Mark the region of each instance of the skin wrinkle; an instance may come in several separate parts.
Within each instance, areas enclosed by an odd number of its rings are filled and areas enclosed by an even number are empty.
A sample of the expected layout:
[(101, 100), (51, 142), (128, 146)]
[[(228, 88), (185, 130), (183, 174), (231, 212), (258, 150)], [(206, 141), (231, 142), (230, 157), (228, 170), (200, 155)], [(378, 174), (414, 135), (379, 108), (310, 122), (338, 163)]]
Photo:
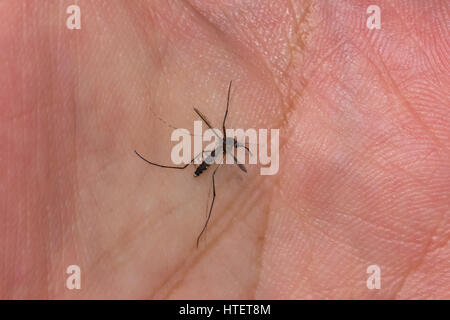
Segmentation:
[[(104, 250), (102, 254), (95, 260), (91, 264), (91, 266), (99, 265), (101, 261), (105, 260), (105, 257), (110, 256), (114, 256), (112, 253), (116, 247), (118, 251), (119, 250), (123, 250), (119, 244), (127, 244), (131, 238), (130, 234), (139, 234), (141, 228), (145, 231), (146, 225), (141, 222), (143, 221), (136, 221), (135, 225), (122, 233), (116, 237), (115, 241), (110, 244), (110, 250)], [(95, 195), (96, 194), (92, 194), (94, 202), (97, 207), (97, 212), (102, 212), (101, 207)], [(109, 230), (112, 235), (113, 231), (106, 223), (105, 225)], [(141, 181), (144, 179), (142, 177)], [(126, 240), (128, 239), (128, 241), (123, 241)]]
[(425, 250), (426, 250), (426, 249), (425, 248)]
[[(273, 198), (274, 191), (269, 193), (270, 197), (268, 202), (267, 209), (264, 215), (263, 225), (260, 238), (258, 239), (260, 243), (258, 251), (261, 253), (258, 256), (256, 265), (257, 271), (256, 280), (254, 286), (251, 290), (251, 299), (258, 299), (258, 290), (260, 286), (261, 278), (264, 253), (266, 235), (269, 227), (269, 217), (271, 210), (270, 210), (272, 206)], [(276, 187), (280, 183), (279, 179), (274, 179), (274, 184)]]
[[(208, 252), (208, 250), (212, 251), (218, 244), (222, 240), (223, 236), (229, 229), (233, 227), (233, 219), (229, 219), (225, 226), (218, 232), (216, 232), (216, 236), (211, 238), (211, 239), (208, 243), (208, 247), (204, 249), (199, 253), (194, 255), (192, 259), (190, 259), (190, 263), (180, 263), (180, 267), (176, 268), (175, 272), (172, 274), (175, 274), (175, 278), (180, 278), (175, 283), (167, 289), (165, 289), (169, 284), (171, 280), (171, 277), (168, 277), (164, 283), (155, 290), (155, 294), (151, 296), (151, 299), (160, 299), (160, 295), (159, 292), (164, 291), (168, 291), (163, 295), (162, 299), (169, 299), (173, 292), (183, 284), (183, 279), (185, 279), (187, 274), (197, 265), (199, 265)], [(233, 207), (238, 206), (236, 201), (226, 204), (223, 211), (228, 212)], [(220, 221), (226, 217), (216, 216), (214, 222), (215, 225), (220, 225)], [(241, 215), (240, 220), (244, 221), (247, 216), (251, 214), (251, 211)], [(242, 201), (248, 202), (248, 197)], [(233, 197), (235, 200), (241, 197)], [(252, 189), (251, 186), (247, 186), (247, 188)], [(252, 206), (250, 203), (249, 205), (251, 208)], [(260, 193), (264, 193), (261, 190)], [(182, 265), (185, 268), (181, 268)], [(257, 199), (255, 199), (256, 204)], [(181, 274), (177, 276), (180, 272)], [(256, 188), (253, 189), (257, 190)]]
[[(78, 93), (76, 81), (72, 81), (75, 86), (72, 90), (73, 94), (69, 98), (69, 104), (73, 106), (72, 111), (73, 117), (72, 128), (73, 126), (72, 137), (72, 142), (73, 156), (67, 160), (74, 162), (69, 165), (72, 165), (74, 169), (71, 179), (72, 185), (71, 193), (74, 195), (72, 204), (73, 211), (76, 215), (76, 200), (77, 196), (75, 190), (78, 190), (77, 171), (78, 167), (77, 163), (77, 146), (76, 141), (77, 133), (76, 128), (77, 114), (76, 110)], [(51, 228), (59, 228), (60, 256), (64, 264), (66, 249), (65, 237), (68, 233), (68, 229), (65, 224), (62, 215), (58, 215), (58, 219)], [(52, 273), (47, 273), (47, 280), (49, 284), (53, 282), (53, 289), (51, 295), (48, 291), (48, 298), (52, 296), (57, 296), (59, 290), (56, 281), (52, 281), (51, 275), (58, 274), (57, 266), (62, 266), (57, 262), (53, 264)], [(62, 43), (64, 36), (63, 29), (63, 23), (60, 19), (58, 22), (58, 30), (56, 34), (57, 52), (62, 52)], [(76, 53), (75, 58), (72, 59), (72, 63), (76, 60), (78, 60), (79, 53), (78, 46), (78, 39), (74, 40)], [(59, 67), (58, 63), (55, 63), (55, 68), (57, 72), (63, 74), (63, 73)], [(59, 2), (58, 11), (64, 12), (62, 3)], [(64, 202), (62, 211), (70, 210), (65, 202)], [(74, 235), (69, 231), (69, 235), (72, 239), (72, 243), (75, 243), (74, 239), (75, 239)], [(72, 230), (75, 224), (73, 220), (69, 222)], [(70, 77), (68, 76), (63, 80), (70, 81)], [(50, 210), (46, 211), (50, 220)], [(51, 250), (48, 253), (50, 259)], [(66, 161), (64, 165), (68, 165)], [(76, 73), (74, 70), (72, 74)]]
[[(396, 15), (396, 19), (397, 17), (401, 23), (405, 28), (405, 29), (410, 31), (403, 34), (404, 36), (408, 37), (413, 40), (415, 45), (419, 48), (421, 52), (425, 57), (427, 61), (429, 66), (430, 66), (434, 65), (429, 61), (431, 61), (424, 47), (423, 43), (420, 42), (417, 37), (414, 37), (415, 33), (413, 31), (412, 25), (408, 26), (406, 22), (402, 19), (400, 14), (398, 12), (395, 7), (391, 6), (388, 1), (386, 4)], [(433, 69), (434, 73), (433, 71), (434, 80), (439, 82), (439, 79), (436, 72)], [(421, 16), (425, 15), (425, 9), (421, 14), (417, 19), (421, 19)]]
[[(433, 198), (429, 197), (430, 200), (433, 200), (431, 199)], [(362, 218), (360, 215), (359, 218), (363, 219)], [(356, 216), (354, 217), (358, 217), (359, 216)]]
[(425, 260), (426, 256), (430, 253), (429, 250), (431, 243), (432, 245), (434, 235), (435, 235), (437, 230), (440, 225), (440, 222), (444, 220), (445, 209), (443, 211), (440, 216), (440, 217), (434, 227), (432, 232), (431, 232), (426, 244), (425, 245), (422, 253), (418, 260), (415, 264), (411, 264), (407, 270), (400, 284), (399, 285), (397, 290), (395, 294), (394, 293), (394, 298), (399, 298), (398, 296), (401, 291), (403, 288), (408, 278), (412, 275), (414, 271), (416, 271)]
[[(203, 19), (207, 21), (209, 25), (213, 26), (214, 29), (223, 34), (223, 31), (207, 19), (199, 12), (189, 3), (187, 2), (192, 9), (196, 11), (197, 15), (200, 15)], [(164, 299), (168, 298), (176, 289), (178, 287), (183, 283), (181, 279), (175, 283), (175, 285), (170, 288), (168, 293), (164, 295)], [(197, 259), (193, 261), (191, 265), (185, 268), (190, 269), (200, 262), (201, 258), (205, 254), (201, 254)], [(217, 242), (220, 238), (219, 235), (213, 242), (209, 243), (208, 249), (212, 249), (214, 246), (213, 244)], [(170, 279), (169, 277), (156, 291), (157, 292), (161, 291), (166, 285), (166, 284)], [(280, 185), (279, 178), (277, 178), (275, 184), (276, 185)], [(227, 228), (223, 230), (225, 231), (231, 227), (231, 224), (228, 224)], [(177, 275), (180, 269), (177, 268), (175, 272)], [(264, 245), (264, 241), (260, 250), (262, 252)], [(256, 290), (258, 283), (255, 286), (254, 292)], [(280, 89), (278, 91), (279, 95), (281, 95)], [(268, 217), (266, 217), (265, 220), (268, 221)], [(259, 276), (257, 278), (257, 282), (259, 281)], [(264, 60), (259, 56), (260, 60)], [(184, 275), (180, 278), (184, 278), (185, 274)], [(268, 69), (267, 65), (265, 64), (266, 68)], [(156, 296), (154, 295), (151, 297), (153, 298)], [(225, 35), (225, 39), (228, 37)], [(282, 113), (283, 111), (286, 109), (282, 109)], [(267, 223), (265, 228), (267, 228)], [(257, 267), (260, 269), (260, 266)], [(224, 232), (220, 233), (223, 234)], [(279, 129), (282, 130), (282, 128)], [(261, 261), (262, 257), (260, 260)], [(259, 270), (258, 273), (259, 274)]]
[[(192, 269), (200, 263), (202, 257), (206, 255), (207, 250), (203, 250), (200, 254), (196, 255), (197, 259), (193, 259), (189, 265), (185, 263), (186, 267), (184, 268), (176, 267), (174, 274), (179, 274), (183, 269), (188, 270)], [(221, 238), (221, 235), (225, 233), (229, 229), (233, 226), (229, 222), (224, 229), (214, 238), (208, 244), (208, 250), (212, 250)], [(168, 299), (176, 289), (181, 286), (183, 282), (182, 280), (177, 280), (174, 285), (169, 288), (167, 293), (163, 295), (163, 299)], [(170, 277), (169, 276), (163, 284), (156, 289), (155, 292), (163, 291), (170, 281)], [(279, 174), (276, 179), (272, 179), (272, 183), (279, 186)], [(189, 271), (186, 271), (178, 278), (183, 279)], [(159, 295), (156, 293), (149, 298), (153, 299), (157, 298)], [(221, 220), (216, 218), (215, 220), (217, 224)], [(264, 244), (264, 241), (260, 250), (262, 252)], [(280, 150), (282, 149), (284, 145), (280, 145)], [(266, 184), (270, 184), (270, 182), (266, 182)], [(257, 286), (255, 284), (255, 292)], [(259, 282), (259, 275), (257, 278)], [(230, 206), (229, 204), (225, 209)], [(267, 225), (263, 228), (266, 229)], [(268, 218), (264, 219), (268, 221)], [(262, 231), (265, 233), (265, 230)], [(260, 266), (257, 267), (260, 269)]]
[[(375, 157), (376, 156), (375, 154), (371, 154), (372, 158), (368, 157), (367, 154), (369, 154), (370, 149), (370, 145), (368, 145), (366, 150), (364, 150), (360, 151), (359, 149), (355, 148), (350, 144), (346, 144), (345, 140), (344, 140), (342, 141), (341, 141), (346, 147), (354, 153), (358, 154), (361, 158), (363, 161), (361, 162), (367, 162), (372, 161), (377, 165), (379, 169), (383, 170), (385, 173), (389, 173), (389, 168), (386, 167), (377, 161)], [(391, 163), (391, 164), (395, 169), (403, 172), (410, 178), (419, 183), (423, 183), (425, 181), (419, 179), (404, 169), (403, 167), (397, 166), (395, 164)], [(339, 136), (339, 132), (330, 127), (326, 129), (330, 130), (338, 136)], [(315, 104), (320, 106), (320, 103)], [(385, 138), (388, 139), (389, 137)], [(377, 147), (379, 146), (378, 144)]]
[(182, 2), (187, 9), (194, 13), (194, 15), (200, 19), (202, 23), (203, 23), (210, 27), (217, 35), (221, 40), (221, 42), (225, 42), (226, 43), (229, 37), (227, 33), (226, 33), (215, 24), (212, 22), (193, 5), (192, 4), (189, 0), (182, 0)]
[[(69, 232), (71, 240), (73, 244), (73, 252), (78, 259), (78, 252), (80, 251), (77, 247), (77, 241), (75, 241), (75, 234), (81, 234), (77, 221), (80, 221), (80, 217), (78, 207), (78, 201), (80, 198), (80, 185), (78, 177), (80, 172), (79, 163), (79, 156), (77, 140), (78, 134), (78, 107), (80, 103), (80, 76), (81, 72), (80, 70), (81, 66), (80, 57), (80, 40), (78, 36), (74, 42), (75, 52), (75, 65), (74, 70), (75, 78), (74, 82), (75, 86), (73, 90), (74, 94), (72, 95), (73, 115), (74, 116), (73, 123), (73, 138), (72, 143), (74, 152), (73, 159), (75, 159), (75, 173), (73, 179), (73, 185), (74, 199), (73, 212), (74, 216), (70, 224), (70, 228)], [(64, 264), (66, 261), (66, 248), (63, 236), (62, 247), (62, 258)], [(70, 253), (68, 251), (67, 256), (70, 257)], [(83, 256), (80, 253), (79, 256)]]
[[(427, 245), (424, 249), (423, 251), (425, 256), (426, 255), (428, 251), (427, 248), (429, 247), (430, 241), (429, 241)], [(420, 266), (421, 261), (423, 261), (424, 256), (422, 256), (422, 257), (416, 265), (415, 268), (418, 268), (416, 267)], [(435, 230), (436, 230), (440, 223), (438, 222), (435, 227)], [(431, 234), (430, 239), (431, 241), (433, 234), (436, 232), (434, 231), (432, 235)], [(403, 284), (406, 279), (406, 275), (403, 281), (402, 282), (402, 286)], [(397, 291), (398, 293), (401, 289), (401, 285), (400, 287)], [(409, 268), (409, 271), (407, 275), (411, 273)], [(363, 219), (361, 216), (358, 218)], [(334, 242), (339, 243), (339, 241), (336, 241)], [(442, 219), (442, 215), (441, 213), (441, 217)], [(319, 230), (321, 230), (320, 228)], [(335, 238), (334, 240), (336, 240)]]
[[(445, 242), (442, 242), (442, 244), (438, 245), (434, 248), (429, 251), (428, 254), (429, 255), (434, 254), (436, 250), (437, 251), (441, 249), (446, 247), (450, 239), (449, 235), (448, 237), (447, 235)], [(447, 211), (443, 212), (446, 213), (450, 213)]]
[[(401, 94), (399, 89), (394, 79), (390, 73), (388, 68), (382, 58), (381, 54), (378, 55), (379, 61), (381, 63), (384, 72), (376, 65), (371, 58), (362, 54), (361, 56), (366, 58), (369, 63), (378, 71), (379, 77), (386, 85), (387, 90), (390, 86), (388, 84), (392, 84), (393, 92), (402, 103), (405, 108), (418, 123), (422, 128), (433, 140), (438, 145), (445, 151), (449, 154), (449, 151), (434, 134), (423, 121), (418, 114), (411, 105), (409, 101)], [(348, 38), (347, 41), (350, 41), (357, 50), (362, 53), (361, 49), (357, 46), (355, 42)], [(390, 81), (387, 81), (382, 75), (385, 73)], [(367, 38), (363, 32), (362, 36)]]
[(425, 133), (439, 146), (441, 147), (441, 149), (447, 153), (449, 153), (449, 151), (443, 143), (440, 140), (423, 121), (420, 116), (414, 109), (409, 101), (401, 94), (399, 89), (397, 85), (388, 70), (383, 60), (380, 57), (380, 61), (384, 68), (385, 73), (389, 78), (392, 84), (392, 88), (394, 88), (394, 93), (401, 102), (401, 106), (402, 104), (408, 112), (422, 128)]
[[(405, 244), (405, 247), (412, 244), (412, 245), (416, 244), (416, 241), (412, 241), (404, 240), (401, 237), (409, 235), (406, 231), (401, 234), (398, 232), (394, 232), (396, 231), (392, 228), (387, 227), (389, 226), (384, 226), (381, 224), (377, 224), (374, 222), (366, 218), (364, 218), (364, 215), (346, 214), (343, 212), (339, 212), (337, 213), (345, 217), (353, 218), (362, 222), (368, 225), (375, 227), (375, 230), (380, 229), (385, 233), (389, 230), (390, 235), (397, 234), (395, 235), (401, 236), (397, 238), (399, 239), (395, 239), (395, 242), (399, 244)], [(391, 239), (386, 238), (385, 240), (387, 241), (391, 241)], [(316, 220), (323, 220), (325, 219), (316, 218)], [(322, 223), (326, 223), (327, 221), (326, 220)], [(313, 224), (311, 224), (311, 226), (316, 226)], [(380, 239), (384, 239), (381, 237), (380, 235)], [(332, 239), (335, 240), (337, 239)]]
[[(272, 84), (271, 88), (275, 88), (277, 91), (279, 97), (281, 97), (281, 101), (284, 101), (283, 106), (287, 107), (288, 111), (290, 109), (289, 104), (285, 102), (287, 96), (283, 94), (276, 80), (277, 79), (276, 74), (270, 67), (271, 65), (257, 49), (256, 51), (257, 55), (253, 54), (252, 57), (252, 61), (262, 61), (262, 64), (267, 71), (272, 75), (271, 79), (273, 79), (270, 83)], [(234, 43), (227, 33), (218, 26), (211, 21), (201, 12), (193, 5), (187, 0), (183, 2), (188, 5), (196, 14), (202, 18), (202, 20), (207, 22), (217, 33), (221, 35), (222, 42), (231, 44)], [(286, 113), (281, 112), (282, 117), (281, 124), (275, 127), (278, 128), (283, 127), (288, 121), (286, 116), (285, 118)], [(256, 31), (252, 34), (254, 39), (258, 40)], [(245, 49), (249, 49), (254, 53), (255, 51), (252, 50), (248, 46), (244, 45)], [(256, 43), (263, 43), (265, 42), (260, 40)], [(256, 72), (264, 74), (260, 70)], [(280, 68), (279, 70), (283, 75), (283, 72)], [(239, 44), (242, 49), (242, 43), (239, 43)], [(253, 62), (250, 62), (252, 65), (253, 67)]]
[[(371, 148), (380, 147), (378, 146), (386, 144), (391, 137), (387, 135), (381, 142), (379, 139), (377, 145), (372, 145), (368, 144), (360, 153), (361, 157), (366, 160), (371, 160), (378, 163), (373, 152), (371, 158), (367, 155), (372, 151)], [(411, 173), (402, 167), (398, 166), (391, 162), (390, 165), (394, 166), (398, 170), (403, 172), (415, 181), (424, 184), (428, 178), (422, 178), (420, 175), (416, 176)], [(425, 155), (422, 161), (428, 158), (432, 154), (436, 151), (436, 149), (432, 149)], [(349, 144), (346, 146), (354, 152), (357, 152), (358, 150), (354, 148)], [(434, 176), (434, 172), (440, 168), (436, 167), (430, 174), (430, 178)], [(387, 169), (387, 168), (380, 164), (380, 168)], [(388, 158), (383, 157), (383, 160), (388, 160)], [(333, 131), (337, 134), (340, 133), (337, 131)]]
[[(350, 243), (343, 242), (343, 241), (327, 232), (329, 226), (325, 227), (310, 222), (309, 225), (310, 226), (312, 230), (316, 230), (315, 235), (317, 237), (323, 238), (324, 237), (329, 240), (334, 245), (338, 248), (346, 248), (351, 250), (343, 251), (348, 255), (349, 255), (359, 262), (365, 262), (365, 260), (352, 251), (354, 251)], [(320, 220), (315, 217), (314, 218), (316, 220)]]
[[(441, 144), (439, 140), (421, 120), (417, 113), (413, 109), (407, 99), (402, 96), (397, 88), (393, 93), (395, 93), (397, 97), (402, 103), (410, 113), (411, 115), (418, 123), (427, 134), (444, 150), (448, 152), (445, 147), (445, 146)], [(384, 83), (386, 88), (389, 88), (388, 82), (393, 83), (394, 89), (396, 86), (394, 79), (390, 75), (387, 67), (384, 63), (380, 55), (379, 60), (383, 67), (385, 72), (389, 77), (390, 81), (385, 80), (385, 78), (381, 76), (378, 78)], [(373, 60), (366, 56), (366, 59), (377, 71), (379, 75), (382, 75), (383, 73), (377, 66)], [(357, 48), (359, 50), (355, 44), (353, 48)], [(364, 54), (360, 56), (365, 57)]]
[[(273, 195), (276, 191), (281, 189), (280, 175), (276, 175), (276, 177), (270, 180), (273, 185), (272, 193), (270, 191), (270, 198), (268, 206), (268, 209), (265, 214), (263, 232), (262, 230), (263, 240), (261, 241), (259, 258), (257, 264), (257, 275), (256, 282), (253, 288), (251, 296), (255, 300), (258, 295), (258, 290), (260, 287), (262, 268), (264, 261), (264, 253), (266, 234), (269, 227), (269, 220), (270, 208), (272, 208), (273, 199)], [(285, 127), (287, 127), (290, 119), (289, 114), (295, 110), (295, 107), (289, 94), (291, 85), (288, 85), (288, 95), (283, 95), (279, 87), (274, 81), (273, 85), (277, 88), (277, 91), (285, 108), (281, 108), (281, 122), (273, 126), (287, 132), (291, 131)], [(281, 71), (281, 76), (288, 71), (293, 60), (294, 49), (290, 53), (285, 71)], [(280, 145), (280, 155), (285, 148), (288, 145), (282, 141)], [(297, 37), (298, 27), (296, 19), (293, 20), (296, 22), (294, 36)], [(273, 77), (275, 80), (275, 74), (273, 73)], [(308, 7), (305, 11), (309, 9), (309, 4)], [(268, 65), (265, 66), (269, 69)]]
[(292, 1), (287, 1), (289, 9), (294, 15), (294, 22), (292, 27), (293, 31), (294, 39), (298, 41), (292, 41), (292, 37), (287, 37), (290, 38), (289, 44), (289, 48), (291, 48), (290, 58), (288, 59), (287, 70), (291, 64), (293, 56), (297, 46), (300, 48), (299, 52), (303, 51), (306, 46), (305, 41), (301, 38), (308, 35), (306, 31), (306, 35), (300, 30), (300, 25), (307, 22), (307, 17), (310, 12), (310, 8), (312, 4), (312, 1), (308, 1), (304, 6), (304, 9), (301, 14), (297, 20), (297, 14), (295, 8)]
[[(33, 217), (31, 209), (33, 204), (39, 199), (30, 190), (35, 183), (29, 182), (23, 185), (23, 189), (24, 196), (22, 200), (24, 206), (19, 206), (17, 212), (24, 216), (25, 233), (26, 237), (25, 243), (22, 254), (24, 256), (30, 251), (32, 251), (32, 246), (35, 239), (35, 235), (31, 233), (32, 227), (32, 219)], [(40, 140), (40, 136), (34, 137), (29, 139), (27, 135), (27, 127), (23, 125), (23, 130), (21, 133), (22, 142), (17, 146), (24, 147), (31, 143), (32, 143), (30, 150), (31, 155), (30, 157), (33, 161), (30, 166), (30, 171), (35, 168), (39, 168), (42, 161), (39, 157), (38, 151), (42, 149), (43, 147), (39, 145)], [(50, 246), (48, 241), (44, 241), (43, 245), (38, 247), (45, 252), (42, 254), (48, 258), (41, 259), (44, 265), (42, 274), (37, 273), (39, 280), (46, 288), (46, 297), (48, 297), (49, 290), (48, 285), (49, 263), (51, 263), (49, 256), (49, 250)], [(49, 215), (44, 205), (39, 203), (36, 208), (42, 215), (38, 222), (38, 226), (42, 226), (44, 229), (41, 235), (48, 238), (51, 236), (49, 221)], [(29, 113), (31, 119), (24, 119), (34, 127), (40, 128), (41, 121), (40, 120), (42, 116), (40, 112), (41, 105), (37, 104), (35, 112)], [(52, 90), (52, 77), (50, 76), (47, 82), (50, 86)], [(44, 179), (49, 181), (51, 178), (48, 171)], [(24, 73), (22, 71), (22, 86), (26, 83), (24, 80)], [(48, 123), (48, 113), (46, 118), (44, 123)], [(53, 102), (55, 99), (51, 96), (49, 100)], [(22, 105), (25, 105), (24, 100), (22, 96)], [(24, 296), (28, 294), (23, 291)], [(24, 35), (23, 41), (25, 41), (25, 37)], [(25, 35), (25, 28), (23, 28), (24, 32)], [(48, 166), (46, 166), (47, 171), (48, 170)], [(30, 274), (25, 275), (29, 276)]]
[[(302, 54), (306, 47), (306, 39), (309, 35), (308, 31), (303, 32), (300, 30), (300, 26), (307, 23), (310, 12), (312, 1), (308, 1), (305, 5), (305, 7), (300, 16), (297, 20), (297, 14), (292, 1), (288, 1), (289, 10), (293, 13), (294, 17), (293, 29), (292, 34), (287, 37), (288, 46), (287, 50), (289, 54), (288, 60), (285, 71), (281, 72), (281, 77), (288, 73), (288, 69), (293, 69), (295, 74), (295, 69), (293, 65), (295, 54), (302, 55)], [(286, 123), (290, 117), (295, 108), (295, 104), (294, 99), (299, 99), (309, 83), (306, 80), (301, 82), (302, 86), (301, 90), (295, 89), (293, 81), (289, 81), (286, 87), (288, 93), (287, 97), (288, 101), (284, 104), (289, 108), (282, 120)], [(307, 25), (305, 28), (313, 29), (312, 25)]]
[[(149, 50), (150, 59), (152, 62), (153, 71), (155, 74), (162, 73), (162, 67), (164, 64), (164, 59), (166, 56), (168, 45), (168, 41), (162, 42), (163, 46), (161, 46), (161, 41), (160, 44), (157, 48), (153, 48), (153, 42), (157, 42), (153, 39), (158, 36), (155, 35), (153, 29), (156, 25), (157, 13), (154, 13), (151, 7), (144, 6), (144, 8), (140, 8), (140, 11), (146, 10), (146, 16), (150, 16), (150, 18), (146, 19), (144, 24), (139, 24), (140, 21), (135, 19), (133, 15), (135, 15), (139, 12), (133, 7), (129, 8), (129, 5), (123, 5), (122, 7), (127, 15), (130, 26), (137, 25), (133, 29), (138, 35), (135, 37), (144, 39), (141, 50)], [(149, 82), (148, 88), (149, 92), (151, 92), (150, 88), (151, 84)], [(149, 80), (143, 77), (142, 82)], [(152, 28), (148, 31), (149, 23)], [(145, 44), (150, 44), (146, 47)]]

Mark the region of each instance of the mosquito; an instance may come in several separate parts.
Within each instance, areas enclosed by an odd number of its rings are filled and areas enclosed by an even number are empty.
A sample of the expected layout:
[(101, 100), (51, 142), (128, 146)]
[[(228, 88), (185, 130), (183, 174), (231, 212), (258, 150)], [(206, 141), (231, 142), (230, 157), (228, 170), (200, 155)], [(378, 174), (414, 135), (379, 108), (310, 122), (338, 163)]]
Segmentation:
[[(222, 125), (222, 136), (216, 132), (216, 131), (211, 125), (209, 121), (204, 114), (194, 107), (194, 111), (213, 132), (217, 137), (219, 142), (215, 149), (211, 150), (203, 150), (200, 154), (196, 156), (188, 163), (183, 166), (173, 166), (163, 165), (152, 162), (145, 158), (135, 150), (135, 153), (148, 164), (163, 168), (176, 169), (182, 170), (187, 168), (191, 164), (193, 164), (196, 158), (201, 155), (208, 154), (208, 155), (195, 170), (194, 177), (198, 177), (209, 168), (210, 165), (214, 163), (217, 157), (221, 155), (225, 158), (227, 153), (233, 156), (234, 162), (243, 172), (247, 172), (246, 168), (243, 164), (239, 163), (237, 159), (234, 155), (234, 149), (240, 148), (244, 148), (251, 154), (249, 149), (246, 145), (239, 143), (235, 137), (227, 137), (225, 125), (229, 109), (232, 80), (230, 81), (228, 89), (227, 99), (227, 103)], [(201, 231), (197, 238), (196, 245), (198, 249), (200, 239), (207, 228), (212, 212), (216, 196), (215, 179), (215, 175), (221, 164), (219, 164), (214, 170), (212, 174), (212, 183), (213, 195), (207, 218)]]

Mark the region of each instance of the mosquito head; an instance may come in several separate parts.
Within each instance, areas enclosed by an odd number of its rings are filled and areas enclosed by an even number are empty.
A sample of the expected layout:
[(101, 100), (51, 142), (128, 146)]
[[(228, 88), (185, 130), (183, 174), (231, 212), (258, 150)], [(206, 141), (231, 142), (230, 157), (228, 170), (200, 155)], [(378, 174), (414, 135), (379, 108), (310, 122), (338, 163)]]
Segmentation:
[(225, 139), (226, 151), (227, 152), (231, 152), (233, 148), (235, 145), (235, 139), (231, 138), (233, 137), (228, 137)]

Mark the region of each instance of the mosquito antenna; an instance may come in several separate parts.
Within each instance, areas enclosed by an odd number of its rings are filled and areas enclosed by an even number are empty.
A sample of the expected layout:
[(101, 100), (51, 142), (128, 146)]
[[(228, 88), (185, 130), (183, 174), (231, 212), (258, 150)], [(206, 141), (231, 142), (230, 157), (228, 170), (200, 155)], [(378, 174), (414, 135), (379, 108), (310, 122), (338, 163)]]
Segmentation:
[(204, 225), (202, 230), (199, 235), (197, 239), (196, 245), (198, 249), (199, 241), (201, 237), (205, 231), (209, 222), (211, 215), (215, 199), (216, 195), (215, 186), (215, 175), (220, 165), (217, 167), (216, 167), (212, 175), (212, 176), (213, 196), (207, 219)]
[(152, 108), (149, 108), (150, 111), (154, 116), (168, 127), (172, 128), (173, 129), (180, 129), (172, 125), (163, 118), (156, 113)]
[(229, 84), (227, 99), (227, 104), (225, 113), (223, 121), (223, 132), (224, 140), (226, 140), (226, 135), (225, 124), (228, 113), (230, 99), (230, 95), (231, 89), (232, 79)]
[(155, 163), (152, 162), (148, 160), (141, 155), (135, 150), (135, 152), (141, 159), (150, 164), (153, 165), (163, 168), (181, 169), (185, 169), (188, 165), (192, 163), (192, 162), (195, 158), (190, 162), (186, 164), (185, 165), (180, 167), (176, 166), (168, 166), (162, 165)]
[[(175, 130), (179, 129), (181, 129), (174, 126), (167, 121), (156, 113), (152, 108), (149, 108), (150, 112), (159, 120), (166, 125), (166, 126)], [(188, 134), (191, 136), (199, 136), (191, 133)]]

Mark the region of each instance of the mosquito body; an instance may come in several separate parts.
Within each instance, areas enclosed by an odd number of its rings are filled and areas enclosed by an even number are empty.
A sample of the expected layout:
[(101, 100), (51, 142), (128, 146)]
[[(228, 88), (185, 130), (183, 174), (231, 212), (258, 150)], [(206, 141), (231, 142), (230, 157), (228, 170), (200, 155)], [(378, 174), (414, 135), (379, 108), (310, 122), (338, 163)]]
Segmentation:
[(215, 161), (216, 155), (216, 150), (218, 154), (220, 152), (221, 147), (210, 152), (210, 154), (196, 169), (194, 173), (194, 177), (197, 177), (207, 170), (210, 165)]
[[(198, 177), (210, 167), (215, 161), (217, 157), (221, 155), (225, 157), (227, 153), (232, 155), (235, 163), (243, 172), (248, 172), (243, 164), (239, 163), (233, 152), (235, 148), (244, 147), (249, 153), (250, 151), (248, 147), (238, 142), (235, 138), (226, 137), (225, 123), (227, 118), (230, 100), (231, 85), (233, 81), (230, 81), (227, 98), (227, 104), (222, 126), (222, 136), (213, 128), (208, 120), (198, 109), (194, 108), (194, 110), (203, 121), (213, 132), (217, 137), (219, 141), (217, 147), (213, 150), (203, 150), (202, 153), (196, 156), (188, 163), (183, 166), (167, 166), (151, 162), (142, 156), (136, 151), (135, 152), (140, 158), (149, 164), (163, 168), (178, 169), (183, 170), (193, 163), (196, 158), (202, 154), (209, 153), (208, 155), (195, 170), (194, 177)], [(220, 165), (218, 165), (214, 170), (212, 174), (212, 178), (213, 196), (208, 215), (202, 230), (197, 238), (196, 244), (198, 249), (199, 240), (206, 229), (210, 219), (216, 195), (215, 186), (215, 175)]]
[[(210, 153), (200, 165), (199, 165), (194, 173), (195, 178), (205, 171), (206, 171), (211, 164), (214, 163), (215, 159), (222, 154), (224, 155), (227, 153), (233, 155), (233, 148), (242, 147), (247, 148), (247, 147), (238, 143), (232, 138), (220, 139), (220, 140), (224, 140), (219, 142), (218, 147), (210, 152)], [(235, 158), (236, 163), (242, 171), (247, 172), (245, 166), (241, 165), (237, 163), (237, 159)]]

